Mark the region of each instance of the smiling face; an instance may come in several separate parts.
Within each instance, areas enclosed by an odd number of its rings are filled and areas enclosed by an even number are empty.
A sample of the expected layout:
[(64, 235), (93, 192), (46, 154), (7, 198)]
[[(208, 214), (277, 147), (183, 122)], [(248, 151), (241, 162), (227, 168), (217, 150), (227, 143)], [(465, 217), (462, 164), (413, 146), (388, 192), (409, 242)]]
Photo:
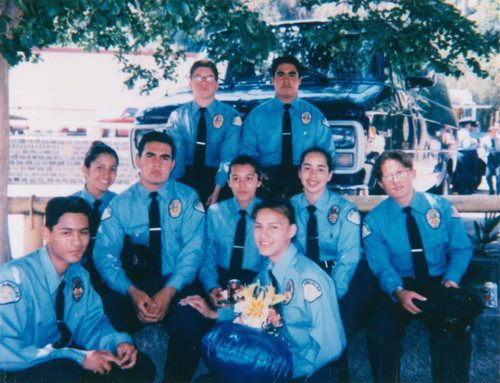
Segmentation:
[(75, 263), (80, 262), (84, 252), (86, 249), (90, 238), (88, 217), (82, 213), (65, 213), (60, 218), (57, 224), (52, 227), (52, 230), (45, 226), (42, 229), (42, 235), (45, 241), (49, 256), (57, 271), (61, 275), (65, 272), (69, 265)]
[(254, 237), (260, 254), (269, 258), (273, 264), (277, 263), (280, 258), (286, 251), (290, 245), (292, 239), (296, 232), (296, 225), (290, 223), (287, 217), (282, 212), (267, 208), (263, 208), (257, 212), (255, 219)]
[(390, 159), (384, 162), (381, 166), (381, 170), (382, 174), (381, 179), (378, 183), (390, 197), (391, 197), (402, 206), (408, 206), (412, 200), (414, 192), (412, 183), (416, 176), (416, 171), (406, 167), (400, 162), (396, 160)]
[(205, 107), (209, 105), (214, 99), (215, 93), (218, 89), (218, 83), (215, 77), (215, 75), (211, 68), (205, 67), (200, 67), (195, 70), (192, 76), (190, 82), (190, 87), (193, 92), (194, 97), (194, 101), (201, 107)]
[(277, 67), (275, 74), (272, 78), (272, 82), (275, 89), (276, 95), (279, 99), (285, 103), (289, 103), (293, 101), (297, 96), (298, 89), (301, 83), (301, 79), (297, 69), (294, 64), (284, 63)]
[(140, 181), (144, 187), (151, 191), (156, 191), (167, 181), (174, 166), (175, 162), (172, 157), (172, 149), (169, 144), (155, 141), (147, 142), (141, 156), (136, 158), (136, 162), (140, 171)]
[(236, 164), (231, 167), (231, 171), (228, 180), (228, 184), (237, 200), (241, 208), (245, 209), (254, 200), (257, 188), (260, 187), (261, 183), (254, 167), (249, 164)]
[(101, 154), (91, 163), (89, 169), (85, 165), (81, 168), (86, 179), (86, 188), (96, 199), (100, 199), (108, 189), (115, 181), (117, 174), (117, 162), (115, 157), (106, 153)]
[(317, 152), (312, 152), (307, 154), (304, 159), (299, 170), (299, 177), (304, 188), (304, 191), (307, 201), (312, 204), (322, 195), (326, 188), (328, 183), (332, 179), (333, 172), (329, 170), (325, 156), (321, 153)]

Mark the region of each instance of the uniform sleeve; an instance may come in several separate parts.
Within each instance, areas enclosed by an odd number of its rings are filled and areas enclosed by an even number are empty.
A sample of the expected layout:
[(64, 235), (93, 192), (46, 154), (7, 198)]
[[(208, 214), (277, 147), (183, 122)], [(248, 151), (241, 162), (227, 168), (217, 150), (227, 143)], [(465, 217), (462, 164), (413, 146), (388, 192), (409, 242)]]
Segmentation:
[(175, 159), (175, 166), (172, 172), (171, 177), (173, 179), (178, 179), (184, 175), (186, 168), (186, 159), (187, 143), (183, 133), (183, 129), (181, 127), (182, 123), (190, 123), (187, 116), (188, 121), (184, 121), (182, 113), (178, 109), (172, 112), (167, 123), (167, 128), (166, 133), (170, 135), (174, 141), (176, 150)]
[(127, 333), (118, 333), (113, 327), (104, 313), (102, 303), (100, 298), (91, 285), (88, 277), (84, 279), (84, 284), (88, 288), (83, 300), (74, 305), (85, 305), (85, 316), (78, 321), (76, 327), (72, 329), (74, 342), (87, 350), (106, 350), (116, 354), (116, 347), (123, 342), (133, 344), (132, 338)]
[(403, 287), (403, 282), (397, 271), (395, 270), (390, 261), (390, 250), (388, 245), (384, 239), (384, 233), (381, 232), (380, 227), (372, 223), (374, 218), (369, 219), (369, 214), (363, 225), (363, 244), (368, 263), (373, 272), (376, 276), (383, 291), (387, 292), (392, 297), (392, 293), (399, 287)]
[(116, 199), (114, 199), (103, 214), (103, 217), (99, 226), (98, 233), (94, 247), (93, 258), (97, 270), (111, 289), (125, 296), (132, 283), (123, 270), (120, 255), (122, 250), (125, 233), (121, 223), (117, 206)]
[[(39, 348), (35, 343), (34, 338), (35, 326), (34, 319), (31, 314), (35, 309), (35, 305), (32, 299), (35, 296), (36, 292), (26, 286), (22, 286), (15, 285), (19, 290), (19, 300), (15, 300), (5, 304), (5, 299), (0, 306), (0, 370), (17, 371), (28, 368), (37, 364), (61, 358), (69, 358), (81, 364), (85, 357), (85, 351), (68, 348), (54, 349), (51, 343)], [(13, 280), (9, 276), (0, 274), (0, 281)], [(1, 293), (7, 293), (5, 290)]]
[(339, 232), (338, 245), (337, 249), (338, 259), (332, 273), (332, 277), (335, 283), (338, 299), (342, 298), (348, 290), (351, 279), (354, 274), (360, 258), (361, 237), (360, 234), (360, 214), (356, 207), (353, 206), (346, 209), (346, 215), (342, 221), (342, 226)]
[(167, 284), (179, 291), (194, 280), (198, 272), (201, 261), (202, 253), (204, 245), (204, 234), (205, 216), (201, 203), (194, 191), (191, 196), (187, 201), (189, 207), (184, 215), (181, 230), (182, 234), (181, 238), (182, 242), (180, 253), (177, 255), (175, 268)]
[(331, 155), (333, 163), (335, 163), (336, 154), (335, 145), (332, 134), (331, 129), (326, 118), (320, 111), (321, 121), (318, 126), (316, 131), (317, 137), (317, 145), (323, 148), (328, 151)]
[(255, 112), (254, 114), (252, 110), (248, 115), (243, 126), (241, 137), (239, 145), (239, 155), (248, 155), (256, 158), (259, 154), (258, 142), (257, 137), (257, 130)]
[(449, 257), (448, 267), (443, 279), (444, 280), (450, 280), (458, 284), (459, 284), (466, 271), (473, 254), (473, 247), (464, 225), (455, 206), (450, 203), (449, 212), (450, 221), (448, 226), (449, 238), (449, 247), (448, 251)]
[(228, 175), (229, 167), (230, 162), (236, 157), (238, 150), (238, 145), (241, 133), (241, 119), (238, 113), (235, 112), (230, 118), (230, 124), (229, 129), (226, 130), (226, 135), (222, 144), (221, 152), (220, 157), (220, 163), (219, 168), (216, 175), (215, 182), (218, 185), (222, 187), (226, 184)]
[(207, 293), (213, 288), (219, 286), (218, 282), (217, 263), (217, 250), (215, 244), (215, 234), (214, 215), (212, 209), (209, 209), (206, 217), (206, 234), (205, 251), (202, 257), (201, 265), (198, 276), (200, 281), (205, 289)]

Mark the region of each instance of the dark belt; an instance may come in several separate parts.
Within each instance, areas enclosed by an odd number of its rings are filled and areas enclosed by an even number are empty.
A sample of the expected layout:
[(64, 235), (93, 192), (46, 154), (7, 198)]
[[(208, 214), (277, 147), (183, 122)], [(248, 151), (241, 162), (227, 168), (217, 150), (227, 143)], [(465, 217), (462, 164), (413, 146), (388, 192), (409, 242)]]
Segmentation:
[(243, 285), (251, 283), (257, 274), (258, 273), (251, 270), (244, 269), (237, 273), (232, 276), (229, 271), (219, 266), (217, 266), (218, 277), (219, 275), (218, 281), (221, 287), (225, 289), (230, 279), (238, 279)]

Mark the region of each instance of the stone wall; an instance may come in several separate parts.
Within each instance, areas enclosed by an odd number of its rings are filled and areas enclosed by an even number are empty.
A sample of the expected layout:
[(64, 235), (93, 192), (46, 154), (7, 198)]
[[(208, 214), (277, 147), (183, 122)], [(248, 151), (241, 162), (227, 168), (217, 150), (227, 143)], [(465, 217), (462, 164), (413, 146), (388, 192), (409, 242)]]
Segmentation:
[[(83, 174), (81, 169), (85, 155), (94, 139), (79, 136), (69, 137), (31, 137), (9, 136), (9, 184), (57, 185), (62, 184), (84, 184)], [(118, 176), (115, 183), (129, 185), (138, 180), (137, 171), (132, 165), (129, 142), (128, 138), (101, 138), (101, 140), (115, 149), (119, 157)]]

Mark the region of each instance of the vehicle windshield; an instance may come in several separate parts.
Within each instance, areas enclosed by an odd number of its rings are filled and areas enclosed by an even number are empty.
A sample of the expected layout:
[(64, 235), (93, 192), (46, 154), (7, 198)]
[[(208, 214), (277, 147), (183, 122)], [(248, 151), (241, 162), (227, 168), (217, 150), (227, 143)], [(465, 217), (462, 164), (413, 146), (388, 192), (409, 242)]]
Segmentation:
[[(373, 53), (370, 44), (365, 41), (360, 41), (358, 33), (346, 33), (340, 41), (325, 41), (324, 32), (328, 25), (324, 22), (291, 22), (281, 24), (270, 26), (274, 41), (270, 43), (271, 48), (267, 60), (263, 62), (259, 62), (248, 59), (243, 61), (230, 59), (219, 66), (221, 70), (220, 77), (222, 81), (227, 83), (242, 82), (255, 82), (270, 81), (269, 69), (273, 59), (280, 55), (287, 54), (296, 56), (305, 67), (304, 80), (356, 79), (361, 80), (383, 80), (387, 70), (384, 55), (380, 53)], [(232, 39), (235, 43), (232, 48), (233, 53), (231, 57), (241, 57), (240, 53), (245, 51), (245, 47), (238, 45), (238, 39)], [(231, 39), (229, 32), (220, 32), (212, 36), (212, 42), (218, 39)], [(225, 52), (227, 58), (229, 52)]]

